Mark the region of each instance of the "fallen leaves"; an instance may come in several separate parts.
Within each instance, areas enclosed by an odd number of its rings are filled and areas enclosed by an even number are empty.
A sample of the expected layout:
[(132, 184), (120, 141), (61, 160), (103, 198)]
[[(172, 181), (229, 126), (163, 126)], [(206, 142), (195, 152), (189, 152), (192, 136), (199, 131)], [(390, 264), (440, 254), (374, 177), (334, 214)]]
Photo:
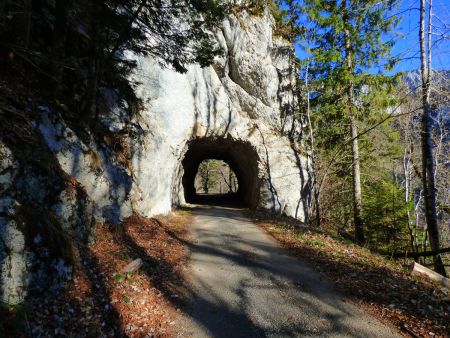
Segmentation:
[[(75, 270), (74, 277), (64, 290), (55, 295), (49, 294), (31, 299), (33, 310), (29, 316), (32, 336), (78, 336), (115, 337), (119, 336), (138, 337), (165, 337), (172, 336), (178, 304), (182, 299), (183, 280), (180, 272), (188, 254), (182, 238), (185, 234), (190, 218), (188, 214), (174, 214), (170, 216), (150, 219), (134, 215), (127, 219), (119, 229), (103, 225), (97, 225), (95, 229), (95, 243), (88, 247), (80, 248), (78, 257), (79, 263)], [(142, 259), (142, 267), (134, 272), (123, 272), (123, 268), (133, 260), (138, 258)]]
[(328, 279), (332, 281), (340, 291), (353, 301), (381, 320), (395, 326), (404, 333), (411, 336), (430, 337), (450, 337), (450, 304), (446, 300), (448, 296), (448, 291), (428, 281), (412, 276), (394, 261), (390, 261), (379, 255), (373, 254), (368, 250), (334, 238), (325, 233), (306, 228), (299, 228), (293, 225), (280, 224), (268, 218), (255, 220), (257, 224), (276, 239), (295, 256), (310, 263)]

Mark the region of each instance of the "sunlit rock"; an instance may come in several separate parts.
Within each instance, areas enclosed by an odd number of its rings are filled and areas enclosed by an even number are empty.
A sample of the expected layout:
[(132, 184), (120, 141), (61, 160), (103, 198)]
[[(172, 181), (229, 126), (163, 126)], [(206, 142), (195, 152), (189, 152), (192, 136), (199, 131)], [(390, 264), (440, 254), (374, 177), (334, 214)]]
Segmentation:
[[(135, 57), (138, 66), (132, 78), (139, 83), (136, 92), (145, 104), (145, 109), (134, 121), (144, 129), (144, 136), (134, 144), (133, 165), (135, 176), (132, 192), (133, 204), (139, 212), (145, 215), (168, 212), (172, 206), (186, 203), (186, 197), (189, 193), (185, 176), (195, 177), (199, 158), (215, 157), (232, 163), (241, 177), (252, 176), (252, 183), (241, 184), (243, 197), (248, 206), (265, 208), (304, 220), (306, 203), (309, 195), (307, 189), (308, 176), (306, 158), (298, 151), (300, 147), (287, 136), (295, 137), (300, 130), (291, 117), (293, 103), (292, 86), (295, 78), (289, 60), (293, 53), (286, 42), (272, 36), (273, 21), (269, 13), (259, 16), (252, 16), (244, 11), (237, 16), (232, 15), (224, 21), (222, 29), (216, 33), (218, 43), (222, 46), (224, 53), (212, 66), (203, 69), (198, 66), (190, 66), (186, 74), (180, 74), (170, 69), (162, 68), (151, 58)], [(196, 148), (197, 156), (193, 162), (186, 161), (185, 156), (194, 150), (189, 148), (196, 140), (203, 140), (204, 147)]]

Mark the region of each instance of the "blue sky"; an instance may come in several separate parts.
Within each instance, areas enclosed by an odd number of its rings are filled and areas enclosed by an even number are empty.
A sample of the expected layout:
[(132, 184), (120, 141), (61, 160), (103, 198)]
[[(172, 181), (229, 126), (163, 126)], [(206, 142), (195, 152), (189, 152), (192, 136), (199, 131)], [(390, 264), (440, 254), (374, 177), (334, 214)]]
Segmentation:
[[(392, 51), (392, 55), (401, 57), (403, 59), (393, 69), (392, 73), (414, 70), (420, 68), (418, 32), (419, 22), (419, 13), (418, 8), (420, 4), (419, 0), (403, 0), (400, 5), (398, 12), (403, 19), (392, 33), (398, 35), (395, 45)], [(436, 34), (444, 34), (447, 38), (436, 41), (439, 37), (434, 34), (433, 37), (435, 43), (432, 50), (432, 62), (433, 68), (450, 70), (450, 0), (433, 0), (433, 21), (434, 30)], [(298, 54), (301, 59), (304, 56), (300, 49), (296, 48)]]
[[(405, 71), (418, 69), (420, 63), (418, 58), (419, 54), (419, 40), (418, 36), (419, 18), (419, 10), (408, 10), (410, 8), (419, 8), (419, 0), (403, 0), (398, 12), (407, 11), (401, 14), (402, 20), (396, 29), (396, 33), (400, 33), (405, 35), (403, 39), (398, 39), (392, 51), (393, 55), (401, 55), (407, 58), (414, 58), (401, 61), (396, 67), (395, 71)], [(433, 0), (433, 17), (432, 21), (434, 28), (435, 34), (444, 33), (448, 38), (437, 41), (440, 37), (433, 35), (435, 43), (432, 50), (432, 63), (434, 68), (441, 69), (450, 69), (450, 0)]]

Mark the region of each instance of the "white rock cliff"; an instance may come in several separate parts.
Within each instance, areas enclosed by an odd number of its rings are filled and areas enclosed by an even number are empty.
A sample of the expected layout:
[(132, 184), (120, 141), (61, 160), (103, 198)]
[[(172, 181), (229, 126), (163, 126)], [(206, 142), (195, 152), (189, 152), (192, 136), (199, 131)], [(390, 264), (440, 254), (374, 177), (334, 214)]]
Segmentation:
[[(182, 161), (193, 140), (205, 139), (212, 151), (227, 138), (232, 149), (234, 144), (247, 143), (256, 153), (258, 182), (251, 187), (258, 196), (255, 206), (273, 210), (304, 221), (304, 202), (307, 197), (308, 166), (306, 158), (301, 155), (286, 135), (291, 126), (284, 115), (293, 103), (292, 88), (293, 77), (289, 61), (291, 51), (285, 41), (273, 37), (272, 30), (274, 23), (269, 14), (259, 17), (243, 12), (237, 16), (232, 15), (224, 21), (222, 29), (217, 33), (217, 40), (224, 51), (223, 57), (217, 59), (213, 65), (203, 69), (193, 64), (185, 75), (161, 67), (151, 58), (136, 58), (138, 66), (132, 80), (139, 82), (136, 93), (145, 103), (145, 109), (136, 122), (147, 132), (141, 144), (135, 144), (133, 163), (135, 178), (132, 198), (136, 209), (144, 215), (168, 212), (173, 205), (185, 203), (185, 192), (181, 182), (184, 171)], [(240, 154), (247, 157), (251, 154)]]

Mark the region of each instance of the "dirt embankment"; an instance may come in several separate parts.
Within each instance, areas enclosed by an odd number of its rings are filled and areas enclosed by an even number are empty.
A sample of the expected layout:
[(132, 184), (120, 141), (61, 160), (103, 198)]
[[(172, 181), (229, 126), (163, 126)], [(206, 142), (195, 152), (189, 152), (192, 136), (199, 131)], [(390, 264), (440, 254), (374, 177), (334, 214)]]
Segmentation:
[[(50, 291), (43, 296), (31, 298), (22, 306), (4, 310), (7, 321), (3, 323), (6, 334), (13, 337), (28, 336), (91, 336), (168, 337), (173, 336), (175, 314), (179, 306), (183, 301), (183, 285), (182, 272), (189, 253), (183, 242), (191, 217), (189, 213), (181, 211), (165, 217), (145, 218), (135, 215), (130, 217), (120, 226), (97, 225), (95, 229), (95, 241), (90, 246), (78, 248), (77, 261), (72, 279), (63, 290), (55, 294)], [(142, 268), (133, 273), (123, 273), (122, 268), (136, 258), (141, 258), (144, 264)]]
[(253, 215), (254, 222), (275, 238), (296, 257), (311, 264), (336, 286), (336, 288), (370, 313), (384, 322), (396, 327), (406, 335), (416, 337), (450, 337), (450, 300), (448, 291), (424, 278), (414, 277), (400, 262), (392, 261), (349, 242), (326, 233), (307, 228), (299, 228), (287, 222), (275, 221), (261, 215)]

